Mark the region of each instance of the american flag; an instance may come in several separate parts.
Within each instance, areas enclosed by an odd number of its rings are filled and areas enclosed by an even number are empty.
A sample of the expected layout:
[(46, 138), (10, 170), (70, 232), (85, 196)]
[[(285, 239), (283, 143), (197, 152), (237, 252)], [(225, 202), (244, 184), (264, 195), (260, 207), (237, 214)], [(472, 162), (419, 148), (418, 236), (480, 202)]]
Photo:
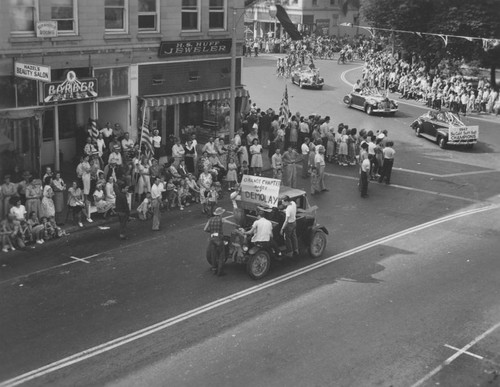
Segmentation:
[(142, 150), (144, 146), (144, 153), (149, 157), (153, 152), (152, 140), (151, 135), (149, 130), (150, 114), (149, 110), (144, 103), (142, 108), (143, 112), (143, 116), (142, 123), (140, 141), (140, 149)]
[(280, 124), (283, 124), (288, 125), (289, 121), (289, 115), (290, 111), (289, 107), (288, 98), (287, 85), (285, 85), (285, 89), (283, 95), (280, 107)]

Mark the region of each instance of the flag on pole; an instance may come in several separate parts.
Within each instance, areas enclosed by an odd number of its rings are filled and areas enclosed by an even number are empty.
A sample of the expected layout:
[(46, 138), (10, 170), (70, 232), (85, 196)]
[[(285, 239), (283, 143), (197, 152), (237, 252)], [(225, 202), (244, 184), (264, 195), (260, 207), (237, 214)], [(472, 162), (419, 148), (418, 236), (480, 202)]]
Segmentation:
[(140, 145), (139, 150), (140, 148), (141, 152), (144, 146), (144, 154), (148, 156), (152, 156), (153, 152), (152, 140), (149, 128), (150, 112), (145, 103), (144, 103), (142, 108), (143, 112), (140, 141)]
[(99, 135), (99, 130), (97, 126), (97, 120), (92, 118), (89, 118), (89, 124), (88, 122), (89, 128), (89, 133), (93, 141), (96, 141)]
[(288, 125), (289, 121), (289, 112), (290, 114), (289, 103), (288, 98), (287, 85), (285, 85), (285, 89), (283, 95), (280, 107), (280, 124), (283, 124)]

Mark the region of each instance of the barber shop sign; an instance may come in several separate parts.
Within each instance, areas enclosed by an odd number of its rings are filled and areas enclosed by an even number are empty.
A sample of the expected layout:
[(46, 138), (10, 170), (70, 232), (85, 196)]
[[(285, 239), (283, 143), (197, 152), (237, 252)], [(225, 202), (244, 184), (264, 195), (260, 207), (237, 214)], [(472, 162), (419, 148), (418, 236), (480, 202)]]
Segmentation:
[(44, 90), (43, 103), (47, 104), (56, 103), (73, 102), (75, 101), (92, 99), (98, 97), (97, 78), (92, 78), (78, 79), (74, 71), (69, 71), (64, 81), (48, 83), (44, 84)]

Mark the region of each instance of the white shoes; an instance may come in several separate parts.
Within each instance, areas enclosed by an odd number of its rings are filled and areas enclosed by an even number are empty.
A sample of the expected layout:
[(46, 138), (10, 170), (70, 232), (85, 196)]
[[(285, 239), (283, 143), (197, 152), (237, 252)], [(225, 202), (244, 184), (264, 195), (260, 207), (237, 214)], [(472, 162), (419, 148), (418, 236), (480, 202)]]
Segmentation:
[(90, 218), (87, 218), (87, 220), (90, 224), (91, 223), (94, 221)]
[(82, 222), (78, 222), (79, 227), (83, 227), (83, 223)]
[(41, 244), (45, 243), (44, 242), (44, 240), (42, 239), (40, 239), (36, 241), (36, 243)]

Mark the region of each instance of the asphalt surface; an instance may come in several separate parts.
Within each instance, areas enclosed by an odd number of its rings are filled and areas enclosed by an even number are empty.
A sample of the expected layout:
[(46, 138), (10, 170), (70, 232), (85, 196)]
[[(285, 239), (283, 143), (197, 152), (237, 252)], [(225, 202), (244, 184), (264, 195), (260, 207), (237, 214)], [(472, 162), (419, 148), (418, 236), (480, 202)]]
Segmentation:
[[(499, 287), (499, 217), (500, 127), (495, 117), (465, 118), (480, 126), (480, 142), (471, 150), (442, 150), (428, 140), (416, 138), (408, 126), (424, 109), (402, 103), (395, 118), (371, 117), (343, 105), (342, 98), (351, 88), (343, 81), (354, 82), (359, 75), (358, 64), (341, 65), (323, 60), (317, 63), (327, 83), (323, 91), (301, 89), (287, 82), (291, 110), (333, 116), (333, 123), (345, 122), (351, 127), (388, 130), (397, 152), (392, 186), (370, 183), (368, 200), (358, 198), (356, 168), (327, 165), (329, 192), (310, 199), (319, 206), (318, 221), (330, 230), (324, 264), (306, 257), (274, 264), (265, 281), (251, 281), (243, 267), (230, 265), (224, 278), (213, 277), (204, 258), (206, 238), (202, 230), (205, 220), (198, 207), (164, 213), (161, 232), (153, 233), (148, 222), (130, 222), (130, 240), (122, 242), (117, 237), (117, 223), (108, 223), (109, 229), (90, 228), (28, 251), (1, 257), (0, 278), (0, 380), (6, 381), (24, 374), (18, 381), (32, 386), (144, 386), (272, 386), (276, 385), (388, 386), (439, 385), (452, 386), (499, 385), (500, 322)], [(243, 77), (252, 98), (261, 108), (278, 108), (286, 81), (275, 77), (273, 57), (246, 58)], [(310, 182), (299, 179), (300, 186), (307, 189)], [(450, 215), (450, 220), (435, 222)], [(227, 200), (221, 204), (230, 210)], [(470, 348), (462, 349), (479, 338)]]

